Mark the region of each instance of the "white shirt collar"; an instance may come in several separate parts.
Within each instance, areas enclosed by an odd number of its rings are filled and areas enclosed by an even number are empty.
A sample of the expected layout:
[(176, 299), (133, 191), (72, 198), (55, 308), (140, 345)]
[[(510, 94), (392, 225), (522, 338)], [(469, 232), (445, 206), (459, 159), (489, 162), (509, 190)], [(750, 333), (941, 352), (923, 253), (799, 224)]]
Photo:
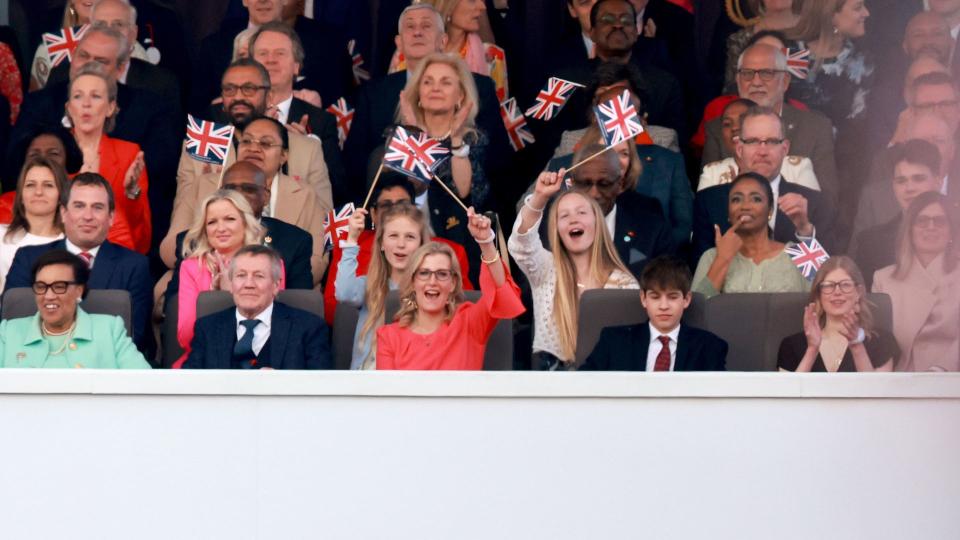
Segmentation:
[(769, 182), (773, 193), (773, 200), (771, 205), (773, 210), (769, 219), (768, 223), (771, 229), (775, 229), (777, 214), (777, 210), (778, 206), (777, 201), (780, 195), (780, 187), (782, 175), (778, 174), (774, 179)]
[(289, 114), (292, 103), (293, 95), (275, 105), (279, 113), (279, 117), (278, 120), (283, 124), (287, 124), (289, 120)]
[(678, 343), (679, 330), (681, 325), (679, 323), (676, 327), (666, 334), (664, 334), (653, 325), (652, 322), (648, 322), (651, 338), (651, 343), (658, 340), (660, 336), (664, 335), (668, 336), (673, 343)]
[(615, 237), (615, 232), (616, 218), (617, 208), (616, 203), (609, 213), (605, 217), (605, 222), (609, 233), (612, 239)]
[(943, 195), (948, 195), (949, 175), (946, 175), (943, 179), (942, 184), (940, 189), (940, 193)]
[(583, 41), (588, 57), (592, 58), (594, 51), (594, 43), (592, 39), (585, 33), (581, 33)]
[[(272, 318), (274, 304), (272, 301), (266, 308), (254, 317), (252, 319), (259, 320), (261, 324), (267, 329), (269, 329)], [(239, 309), (235, 309), (235, 315), (238, 329), (241, 327), (240, 322), (248, 319), (240, 313)]]
[(280, 175), (279, 172), (274, 177), (271, 186), (270, 199), (267, 208), (264, 209), (264, 215), (268, 217), (276, 217), (276, 208), (278, 199)]
[(78, 255), (84, 251), (88, 252), (95, 260), (101, 246), (99, 245), (93, 248), (86, 250), (79, 247), (72, 243), (69, 239), (65, 239), (66, 250), (74, 255)]
[(132, 56), (126, 63), (123, 68), (119, 73), (117, 79), (119, 84), (126, 84), (129, 71), (130, 67), (130, 63), (132, 59)]

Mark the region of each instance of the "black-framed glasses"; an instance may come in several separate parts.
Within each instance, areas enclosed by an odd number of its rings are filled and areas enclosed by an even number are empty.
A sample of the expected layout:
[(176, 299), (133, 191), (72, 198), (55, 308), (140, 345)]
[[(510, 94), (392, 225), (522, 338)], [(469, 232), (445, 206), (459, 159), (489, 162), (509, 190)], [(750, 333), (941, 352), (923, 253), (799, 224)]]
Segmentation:
[(851, 280), (844, 280), (839, 282), (825, 281), (819, 284), (819, 291), (824, 294), (833, 294), (838, 288), (842, 293), (847, 294), (853, 292), (856, 288), (856, 283)]
[(251, 97), (261, 90), (269, 90), (269, 86), (256, 85), (249, 83), (241, 85), (229, 84), (230, 83), (221, 85), (222, 95), (230, 97), (235, 96), (238, 90), (246, 97)]
[(270, 189), (265, 186), (254, 184), (223, 184), (222, 189), (231, 190), (249, 194), (257, 194), (261, 192), (270, 193)]
[(769, 69), (756, 69), (742, 68), (737, 71), (737, 76), (744, 81), (752, 81), (758, 74), (762, 81), (768, 82), (774, 79), (775, 76), (784, 72), (783, 70)]
[(931, 228), (944, 229), (948, 227), (948, 221), (946, 216), (927, 216), (921, 215), (916, 218), (914, 222), (914, 226), (923, 229)]
[(946, 100), (942, 101), (929, 103), (918, 103), (913, 105), (915, 109), (922, 112), (927, 112), (942, 111), (951, 108), (955, 108), (960, 105), (960, 101), (956, 100)]
[(245, 147), (250, 147), (255, 145), (264, 151), (274, 148), (281, 147), (283, 143), (268, 139), (257, 140), (252, 138), (245, 137), (240, 139), (239, 145)]
[(375, 202), (373, 206), (379, 210), (386, 210), (400, 204), (412, 204), (408, 199), (403, 199), (401, 200), (395, 200), (397, 201), (389, 200)]
[(37, 281), (32, 284), (32, 289), (36, 295), (42, 295), (46, 293), (49, 288), (56, 294), (65, 294), (70, 285), (75, 285), (78, 283), (74, 281), (58, 281), (51, 283), (46, 283), (41, 281)]
[(618, 181), (610, 181), (606, 180), (595, 182), (585, 181), (574, 179), (571, 182), (573, 189), (581, 191), (588, 191), (595, 186), (600, 191), (609, 191), (617, 187)]
[(746, 146), (760, 146), (771, 147), (781, 145), (786, 139), (780, 138), (769, 138), (765, 139), (757, 138), (739, 138), (741, 143)]
[(453, 276), (453, 271), (446, 269), (431, 270), (427, 269), (416, 270), (415, 277), (418, 281), (425, 282), (430, 281), (431, 276), (435, 276), (438, 282), (447, 282), (451, 280)]
[(607, 13), (597, 18), (598, 25), (603, 25), (610, 26), (618, 23), (624, 26), (632, 26), (636, 24), (635, 18), (629, 14), (621, 14), (619, 17), (613, 14)]

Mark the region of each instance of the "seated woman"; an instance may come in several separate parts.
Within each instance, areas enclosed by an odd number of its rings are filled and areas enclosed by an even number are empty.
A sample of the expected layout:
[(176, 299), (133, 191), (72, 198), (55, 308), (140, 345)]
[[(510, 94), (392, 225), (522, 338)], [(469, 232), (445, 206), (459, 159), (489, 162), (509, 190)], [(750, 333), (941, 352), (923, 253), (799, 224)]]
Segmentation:
[[(206, 198), (200, 205), (200, 213), (184, 239), (183, 259), (179, 272), (177, 338), (185, 353), (172, 367), (179, 368), (188, 355), (196, 321), (196, 303), (201, 292), (213, 290), (231, 290), (227, 274), (232, 256), (243, 246), (263, 243), (263, 226), (254, 217), (248, 201), (240, 194), (231, 190), (218, 190)], [(281, 276), (280, 285), (281, 290), (285, 288), (285, 279)]]
[(351, 215), (347, 240), (341, 244), (343, 256), (338, 265), (336, 292), (337, 301), (360, 308), (355, 334), (351, 369), (376, 369), (376, 351), (375, 330), (383, 325), (387, 292), (397, 289), (410, 260), (411, 254), (431, 237), (425, 217), (419, 209), (407, 202), (401, 202), (382, 211), (371, 251), (372, 255), (367, 274), (358, 276), (358, 240), (365, 227), (367, 211), (361, 208)]
[(716, 247), (708, 249), (699, 260), (694, 277), (693, 291), (703, 294), (708, 298), (723, 293), (762, 292), (807, 292), (810, 285), (784, 250), (785, 245), (772, 239), (769, 221), (775, 209), (772, 188), (765, 178), (755, 173), (743, 173), (732, 182), (728, 202), (728, 216), (731, 226), (722, 236), (719, 227), (715, 226)]
[(785, 338), (781, 343), (778, 356), (778, 365), (781, 371), (811, 372), (862, 371), (892, 371), (895, 362), (899, 356), (899, 349), (893, 336), (887, 331), (875, 328), (861, 273), (851, 258), (844, 256), (835, 256), (821, 266), (814, 280), (809, 303), (804, 309), (803, 332)]
[(526, 276), (532, 288), (534, 307), (534, 365), (540, 369), (571, 369), (576, 347), (578, 303), (582, 291), (598, 288), (638, 289), (639, 285), (620, 258), (611, 238), (600, 206), (588, 196), (578, 191), (565, 192), (551, 205), (548, 222), (548, 239), (553, 249), (552, 253), (543, 246), (538, 230), (544, 209), (552, 197), (560, 191), (565, 170), (561, 169), (558, 173), (545, 172), (538, 177), (534, 193), (526, 200), (515, 224), (508, 243), (510, 253)]
[(489, 218), (475, 214), (471, 207), (468, 214), (470, 232), (481, 248), (480, 287), (483, 295), (478, 303), (464, 302), (459, 267), (450, 246), (433, 242), (423, 245), (414, 252), (399, 288), (401, 304), (394, 322), (377, 330), (377, 369), (434, 369), (482, 370), (486, 344), (499, 319), (511, 319), (524, 312), (519, 289), (509, 276), (506, 261), (502, 261), (495, 245), (495, 235)]
[(0, 366), (14, 368), (69, 368), (150, 369), (149, 365), (126, 332), (122, 318), (115, 316), (87, 313), (77, 305), (86, 296), (90, 270), (82, 259), (64, 250), (51, 250), (38, 258), (33, 267), (33, 289), (35, 293), (38, 313), (33, 316), (7, 320), (0, 323)]
[(22, 246), (42, 245), (63, 238), (63, 226), (59, 210), (60, 194), (66, 190), (68, 180), (61, 166), (45, 157), (31, 158), (24, 166), (19, 177), (13, 208), (13, 217), (10, 225), (0, 225), (0, 290), (2, 290), (5, 279), (18, 249)]
[(148, 181), (144, 155), (137, 144), (106, 136), (113, 128), (117, 111), (117, 81), (105, 74), (102, 67), (94, 61), (82, 66), (71, 78), (66, 107), (66, 115), (72, 127), (72, 133), (83, 154), (83, 165), (80, 172), (98, 172), (109, 182), (113, 189), (116, 202), (115, 218), (107, 239), (114, 243), (145, 254), (149, 250), (151, 241), (151, 213), (147, 195)]
[(960, 250), (957, 245), (958, 217), (944, 196), (936, 192), (927, 192), (916, 196), (907, 209), (900, 229), (896, 264), (884, 268), (874, 273), (873, 292), (889, 294), (893, 307), (893, 332), (902, 353), (896, 371), (960, 371), (960, 281)]
[(17, 144), (12, 145), (9, 154), (11, 158), (7, 164), (6, 172), (3, 178), (4, 182), (4, 188), (10, 190), (0, 195), (0, 223), (9, 224), (13, 216), (13, 207), (18, 185), (14, 184), (8, 185), (7, 180), (13, 181), (17, 179), (26, 161), (36, 157), (44, 157), (59, 165), (64, 170), (69, 178), (79, 173), (83, 164), (83, 156), (71, 133), (61, 126), (41, 126), (33, 130)]

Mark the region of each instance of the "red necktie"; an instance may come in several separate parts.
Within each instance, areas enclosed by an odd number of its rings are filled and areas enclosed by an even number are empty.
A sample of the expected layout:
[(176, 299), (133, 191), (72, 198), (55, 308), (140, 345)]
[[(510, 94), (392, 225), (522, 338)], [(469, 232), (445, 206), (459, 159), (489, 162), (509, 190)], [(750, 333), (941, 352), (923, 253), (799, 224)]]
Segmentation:
[(654, 371), (670, 371), (671, 356), (669, 347), (670, 339), (668, 336), (661, 336), (657, 339), (662, 343), (662, 349), (658, 354), (655, 362)]
[(79, 253), (79, 255), (86, 263), (88, 267), (92, 267), (93, 255), (87, 251), (83, 251)]

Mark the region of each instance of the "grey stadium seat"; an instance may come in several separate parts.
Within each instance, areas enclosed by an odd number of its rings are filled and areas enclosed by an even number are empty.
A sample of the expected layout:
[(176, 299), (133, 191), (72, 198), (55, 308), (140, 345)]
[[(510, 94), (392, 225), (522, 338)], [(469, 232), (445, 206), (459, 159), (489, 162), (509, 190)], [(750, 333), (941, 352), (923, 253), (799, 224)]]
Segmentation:
[[(81, 301), (80, 305), (86, 312), (91, 313), (120, 316), (123, 320), (128, 335), (132, 337), (132, 325), (131, 302), (129, 292), (125, 290), (103, 289), (92, 289), (87, 292), (87, 297)], [(3, 294), (2, 307), (0, 311), (0, 318), (9, 319), (33, 316), (37, 311), (36, 296), (32, 289), (27, 287), (11, 288)]]

